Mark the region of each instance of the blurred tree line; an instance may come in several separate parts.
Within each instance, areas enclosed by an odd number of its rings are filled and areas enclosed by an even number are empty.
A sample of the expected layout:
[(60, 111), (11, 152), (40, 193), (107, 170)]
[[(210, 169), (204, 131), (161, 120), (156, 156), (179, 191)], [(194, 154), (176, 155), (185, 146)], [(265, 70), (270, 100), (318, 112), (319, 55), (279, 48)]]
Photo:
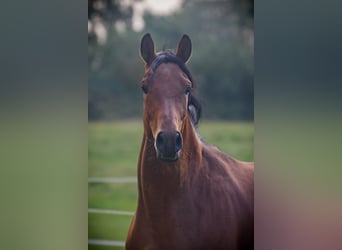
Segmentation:
[[(175, 48), (182, 34), (186, 33), (191, 37), (193, 45), (192, 57), (189, 63), (189, 67), (198, 86), (198, 95), (203, 105), (203, 117), (211, 119), (254, 120), (254, 98), (253, 77), (254, 67), (253, 58), (254, 16), (253, 1), (247, 0), (208, 0), (204, 1), (196, 0), (183, 0), (181, 9), (169, 16), (157, 16), (148, 12), (144, 13), (144, 27), (142, 31), (137, 32), (133, 30), (132, 19), (134, 13), (133, 4), (143, 0), (132, 0), (127, 4), (123, 5), (119, 2), (114, 0), (95, 0), (88, 2), (88, 110), (89, 120), (102, 120), (140, 117), (142, 112), (142, 95), (139, 85), (140, 80), (143, 74), (143, 63), (139, 56), (140, 40), (145, 32), (150, 32), (156, 44), (158, 51), (167, 48)], [(101, 42), (94, 28), (97, 23), (101, 23), (107, 34), (106, 40)]]

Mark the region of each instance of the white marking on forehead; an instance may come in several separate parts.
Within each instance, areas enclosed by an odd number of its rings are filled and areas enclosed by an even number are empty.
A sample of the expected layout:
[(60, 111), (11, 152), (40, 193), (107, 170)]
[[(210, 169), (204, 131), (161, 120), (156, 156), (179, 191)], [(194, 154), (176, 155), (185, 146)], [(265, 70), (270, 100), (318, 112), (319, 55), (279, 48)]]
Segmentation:
[(165, 108), (164, 113), (167, 115), (165, 116), (172, 117), (172, 113), (171, 110), (172, 112), (169, 102), (170, 101), (166, 99), (166, 98), (163, 99), (164, 103), (164, 110)]

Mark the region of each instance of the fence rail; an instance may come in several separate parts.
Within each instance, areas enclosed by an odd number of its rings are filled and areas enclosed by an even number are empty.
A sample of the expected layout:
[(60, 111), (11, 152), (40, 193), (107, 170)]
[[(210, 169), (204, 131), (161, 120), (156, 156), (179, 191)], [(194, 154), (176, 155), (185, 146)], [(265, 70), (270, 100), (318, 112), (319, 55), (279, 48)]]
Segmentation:
[[(109, 177), (105, 178), (92, 177), (88, 178), (88, 184), (95, 183), (137, 183), (137, 177)], [(128, 216), (134, 216), (135, 212), (130, 211), (114, 210), (106, 209), (88, 208), (88, 213), (107, 214), (113, 215)], [(125, 247), (125, 242), (123, 241), (108, 240), (96, 239), (88, 239), (88, 245), (97, 245), (106, 246), (121, 247)]]
[(106, 214), (118, 215), (122, 215), (133, 216), (134, 214), (134, 212), (130, 211), (111, 210), (105, 209), (101, 209), (89, 208), (88, 211), (88, 213)]
[(106, 240), (92, 239), (88, 239), (88, 245), (97, 245), (108, 246), (123, 247), (125, 246), (125, 242), (123, 241), (118, 241)]

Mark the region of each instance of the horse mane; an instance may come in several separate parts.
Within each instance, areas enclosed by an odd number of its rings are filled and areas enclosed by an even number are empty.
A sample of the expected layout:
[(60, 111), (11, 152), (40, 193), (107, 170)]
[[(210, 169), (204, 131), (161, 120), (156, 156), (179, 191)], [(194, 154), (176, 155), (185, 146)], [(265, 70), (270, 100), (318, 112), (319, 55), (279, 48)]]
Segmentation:
[(152, 76), (155, 71), (158, 67), (160, 65), (163, 63), (174, 63), (179, 66), (179, 67), (192, 83), (192, 88), (189, 94), (188, 105), (188, 111), (190, 115), (191, 120), (196, 129), (197, 128), (199, 120), (200, 120), (201, 116), (202, 109), (201, 104), (197, 97), (195, 96), (194, 92), (196, 85), (194, 80), (190, 71), (184, 62), (178, 57), (176, 55), (173, 50), (164, 50), (166, 51), (159, 52), (156, 57), (151, 64), (150, 69), (150, 76)]

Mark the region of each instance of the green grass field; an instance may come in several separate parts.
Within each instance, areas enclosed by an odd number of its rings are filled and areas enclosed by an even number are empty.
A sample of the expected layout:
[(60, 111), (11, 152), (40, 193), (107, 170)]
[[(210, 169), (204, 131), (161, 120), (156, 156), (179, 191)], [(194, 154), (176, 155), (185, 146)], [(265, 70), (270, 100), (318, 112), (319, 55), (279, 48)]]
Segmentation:
[[(137, 162), (143, 129), (141, 121), (123, 121), (121, 122), (103, 122), (89, 123), (88, 128), (88, 157), (89, 177), (129, 177), (136, 176)], [(216, 146), (224, 152), (240, 160), (247, 161), (253, 161), (253, 142), (254, 130), (253, 123), (225, 122), (202, 122), (199, 126), (199, 133), (205, 141)], [(88, 207), (91, 208), (134, 211), (136, 207), (137, 195), (137, 183), (90, 183), (88, 190)], [(131, 219), (131, 216), (123, 215), (97, 214), (89, 213), (88, 220), (88, 238), (93, 239), (100, 239), (124, 241), (126, 236)], [(89, 249), (124, 249), (119, 247), (112, 247), (89, 245)]]

